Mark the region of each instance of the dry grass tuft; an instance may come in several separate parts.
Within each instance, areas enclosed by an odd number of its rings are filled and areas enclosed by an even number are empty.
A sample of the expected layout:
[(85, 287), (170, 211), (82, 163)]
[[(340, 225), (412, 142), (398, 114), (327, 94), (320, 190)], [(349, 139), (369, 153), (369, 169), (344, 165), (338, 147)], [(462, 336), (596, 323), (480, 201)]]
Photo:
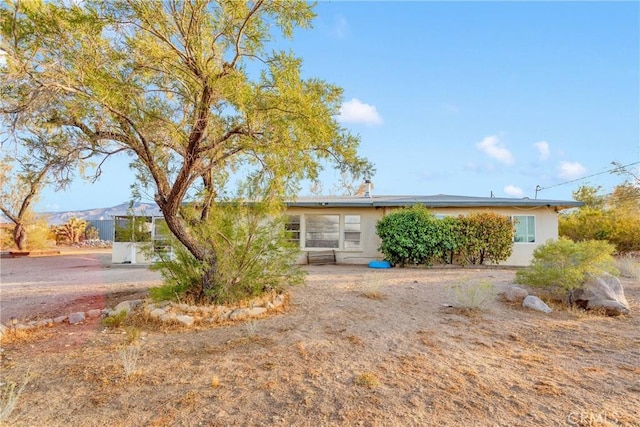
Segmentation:
[(497, 292), (492, 283), (487, 280), (481, 280), (477, 282), (463, 282), (452, 285), (447, 288), (448, 293), (451, 300), (451, 305), (456, 308), (467, 310), (482, 310), (487, 308), (489, 304), (495, 300), (497, 296)]
[(380, 386), (380, 382), (376, 375), (370, 372), (362, 372), (355, 378), (354, 383), (359, 386), (365, 387), (371, 389)]
[(382, 300), (386, 298), (386, 295), (380, 290), (384, 282), (384, 278), (381, 274), (369, 273), (364, 276), (361, 283), (361, 295), (366, 298), (377, 300)]
[(307, 360), (309, 355), (307, 350), (302, 342), (298, 342), (294, 345), (296, 345), (296, 348), (301, 357), (305, 360)]
[(345, 337), (347, 341), (356, 346), (363, 346), (364, 344), (363, 340), (359, 337), (355, 335), (349, 335)]
[(625, 255), (619, 257), (615, 259), (615, 265), (618, 269), (622, 277), (640, 280), (640, 261), (635, 257), (631, 255)]
[(2, 423), (8, 419), (15, 408), (22, 392), (30, 380), (30, 374), (28, 370), (19, 386), (15, 383), (11, 382), (0, 386), (0, 423)]
[(122, 366), (126, 377), (129, 378), (137, 372), (137, 365), (140, 353), (138, 346), (133, 345), (129, 345), (119, 350), (119, 354), (120, 360)]

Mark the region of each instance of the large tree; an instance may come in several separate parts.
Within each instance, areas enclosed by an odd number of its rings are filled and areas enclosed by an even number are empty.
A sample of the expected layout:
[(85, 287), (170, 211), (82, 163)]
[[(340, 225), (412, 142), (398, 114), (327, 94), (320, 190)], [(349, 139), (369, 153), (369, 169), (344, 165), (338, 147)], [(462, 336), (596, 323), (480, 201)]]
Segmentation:
[[(296, 27), (308, 28), (314, 15), (311, 4), (301, 1), (207, 1), (203, 0), (29, 1), (10, 0), (0, 7), (1, 49), (5, 51), (7, 73), (2, 83), (1, 108), (13, 120), (27, 122), (36, 116), (84, 137), (87, 146), (106, 152), (124, 148), (134, 154), (134, 164), (143, 180), (153, 188), (156, 200), (172, 233), (204, 267), (202, 291), (215, 287), (217, 256), (214, 247), (195, 230), (207, 219), (217, 195), (228, 186), (228, 177), (243, 174), (276, 200), (290, 193), (301, 179), (315, 178), (328, 160), (342, 169), (361, 176), (371, 165), (357, 155), (358, 140), (335, 121), (341, 102), (341, 89), (321, 80), (301, 77), (301, 60), (289, 52), (270, 50), (279, 37), (291, 38)], [(198, 188), (197, 216), (184, 209), (186, 196)]]
[(85, 157), (92, 155), (78, 146), (70, 145), (74, 140), (60, 134), (40, 129), (39, 132), (24, 130), (19, 131), (21, 136), (14, 140), (8, 139), (3, 141), (0, 160), (0, 212), (14, 224), (13, 233), (13, 242), (19, 250), (27, 250), (28, 242), (27, 229), (37, 218), (33, 211), (33, 206), (43, 188), (47, 186), (53, 186), (57, 189), (64, 189), (72, 178), (75, 168), (84, 165)]

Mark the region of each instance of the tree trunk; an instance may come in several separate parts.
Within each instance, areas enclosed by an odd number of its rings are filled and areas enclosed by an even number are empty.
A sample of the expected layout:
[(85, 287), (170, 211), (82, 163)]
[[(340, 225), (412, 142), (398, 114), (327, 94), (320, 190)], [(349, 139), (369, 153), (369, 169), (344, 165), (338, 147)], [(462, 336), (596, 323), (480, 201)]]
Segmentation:
[(156, 197), (156, 201), (163, 213), (166, 222), (169, 229), (173, 234), (186, 248), (196, 259), (202, 263), (204, 267), (204, 271), (201, 283), (201, 287), (198, 293), (200, 299), (205, 299), (207, 292), (216, 287), (215, 278), (217, 273), (218, 265), (217, 255), (215, 250), (212, 245), (208, 245), (193, 236), (186, 221), (178, 216), (177, 212), (167, 202), (163, 203), (162, 197)]
[(212, 247), (210, 256), (206, 257), (206, 259), (202, 261), (205, 265), (204, 273), (202, 278), (202, 282), (200, 296), (201, 299), (205, 299), (210, 293), (209, 291), (213, 290), (216, 285), (217, 261), (217, 257)]
[(13, 239), (16, 246), (18, 250), (22, 251), (26, 249), (26, 229), (22, 223), (16, 223), (13, 233)]

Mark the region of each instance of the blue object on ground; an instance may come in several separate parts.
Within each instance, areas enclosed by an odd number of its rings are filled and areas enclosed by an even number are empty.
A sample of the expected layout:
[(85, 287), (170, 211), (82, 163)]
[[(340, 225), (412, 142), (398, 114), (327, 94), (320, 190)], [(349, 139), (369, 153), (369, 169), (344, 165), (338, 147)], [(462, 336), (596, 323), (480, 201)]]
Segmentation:
[(390, 268), (391, 266), (389, 262), (387, 261), (372, 261), (368, 264), (369, 268)]

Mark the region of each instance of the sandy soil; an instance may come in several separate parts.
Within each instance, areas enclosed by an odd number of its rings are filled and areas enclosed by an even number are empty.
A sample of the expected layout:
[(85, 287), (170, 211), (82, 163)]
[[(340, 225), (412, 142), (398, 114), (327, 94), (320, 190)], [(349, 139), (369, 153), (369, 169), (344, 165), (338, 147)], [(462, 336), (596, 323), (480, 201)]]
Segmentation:
[[(200, 326), (189, 330), (161, 329), (150, 324), (138, 324), (137, 329), (106, 329), (96, 322), (78, 326), (60, 326), (2, 343), (2, 382), (19, 382), (29, 371), (30, 378), (8, 423), (17, 426), (335, 426), (465, 426), (640, 425), (640, 284), (624, 278), (625, 293), (632, 306), (632, 315), (612, 318), (561, 308), (546, 316), (496, 299), (484, 312), (470, 312), (444, 306), (451, 301), (446, 287), (461, 281), (487, 279), (500, 291), (513, 282), (515, 271), (503, 269), (395, 269), (374, 271), (363, 267), (321, 266), (310, 267), (306, 286), (290, 290), (286, 310), (257, 320), (215, 327)], [(133, 342), (139, 356), (133, 373), (126, 376), (120, 352)]]

